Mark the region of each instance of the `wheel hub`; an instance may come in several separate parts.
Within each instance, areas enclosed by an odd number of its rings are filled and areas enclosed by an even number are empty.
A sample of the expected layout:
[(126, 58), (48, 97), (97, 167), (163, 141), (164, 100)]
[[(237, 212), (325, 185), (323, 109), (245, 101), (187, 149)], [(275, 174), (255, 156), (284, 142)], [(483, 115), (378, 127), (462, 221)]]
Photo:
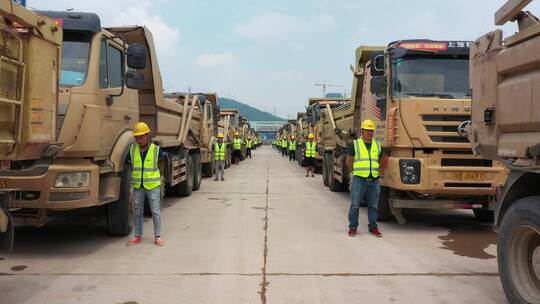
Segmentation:
[(537, 279), (540, 279), (540, 246), (537, 246), (533, 251), (532, 257), (531, 259), (532, 267)]

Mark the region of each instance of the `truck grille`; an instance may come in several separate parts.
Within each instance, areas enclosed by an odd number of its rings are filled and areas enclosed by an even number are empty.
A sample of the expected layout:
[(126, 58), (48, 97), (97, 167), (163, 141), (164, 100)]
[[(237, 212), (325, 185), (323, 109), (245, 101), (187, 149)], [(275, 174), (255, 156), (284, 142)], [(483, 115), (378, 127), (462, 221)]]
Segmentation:
[(439, 143), (468, 143), (468, 139), (460, 136), (457, 130), (459, 124), (464, 121), (470, 120), (470, 115), (422, 115), (423, 124), (426, 129), (427, 133), (430, 138), (432, 142)]

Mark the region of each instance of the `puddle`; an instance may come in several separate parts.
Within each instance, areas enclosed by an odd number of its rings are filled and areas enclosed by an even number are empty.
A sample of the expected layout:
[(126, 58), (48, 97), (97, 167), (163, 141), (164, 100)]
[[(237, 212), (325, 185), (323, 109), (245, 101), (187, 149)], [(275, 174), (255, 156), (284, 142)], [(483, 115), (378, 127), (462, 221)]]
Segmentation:
[(448, 250), (459, 256), (481, 259), (490, 259), (495, 258), (495, 256), (484, 251), (491, 245), (497, 244), (497, 234), (493, 231), (491, 226), (471, 223), (449, 223), (447, 224), (438, 224), (433, 226), (449, 229), (447, 235), (439, 236), (439, 238), (442, 242), (441, 249)]
[(15, 266), (11, 267), (11, 270), (14, 271), (20, 271), (24, 270), (29, 266), (23, 265), (17, 265), (19, 266)]

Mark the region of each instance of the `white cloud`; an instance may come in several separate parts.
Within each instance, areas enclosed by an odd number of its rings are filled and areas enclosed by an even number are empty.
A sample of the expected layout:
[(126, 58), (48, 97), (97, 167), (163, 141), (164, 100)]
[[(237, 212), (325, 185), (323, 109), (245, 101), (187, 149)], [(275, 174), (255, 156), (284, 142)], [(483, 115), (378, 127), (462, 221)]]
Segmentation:
[(180, 33), (179, 29), (172, 26), (163, 21), (160, 15), (154, 13), (153, 8), (158, 6), (157, 0), (141, 0), (137, 1), (123, 0), (117, 0), (113, 1), (109, 0), (77, 1), (69, 0), (43, 1), (33, 0), (29, 2), (29, 6), (44, 10), (61, 10), (72, 9), (76, 11), (96, 13), (100, 18), (103, 27), (112, 26), (135, 25), (144, 25), (149, 28), (153, 35), (155, 44), (158, 54), (168, 56), (174, 54), (180, 39)]
[(196, 61), (197, 66), (204, 68), (230, 67), (235, 64), (235, 60), (234, 56), (230, 53), (225, 53), (213, 54), (207, 53), (209, 54), (204, 54), (198, 57)]
[(278, 45), (288, 40), (305, 36), (309, 36), (328, 32), (332, 30), (336, 27), (337, 23), (333, 16), (329, 14), (325, 14), (313, 17), (310, 19), (303, 19), (294, 15), (290, 15), (279, 13), (270, 13), (257, 16), (243, 24), (237, 27), (234, 31), (237, 35), (255, 40), (256, 42), (264, 44)]

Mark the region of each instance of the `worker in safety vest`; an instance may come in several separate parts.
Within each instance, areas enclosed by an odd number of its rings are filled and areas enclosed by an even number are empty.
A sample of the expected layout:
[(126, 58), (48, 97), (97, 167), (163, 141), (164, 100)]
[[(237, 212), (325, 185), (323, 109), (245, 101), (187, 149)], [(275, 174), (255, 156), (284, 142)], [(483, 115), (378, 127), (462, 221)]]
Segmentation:
[(234, 162), (237, 166), (238, 165), (241, 158), (242, 140), (240, 137), (238, 132), (236, 132), (233, 141), (233, 154)]
[(285, 158), (288, 154), (288, 137), (287, 139), (286, 135), (283, 135), (281, 143), (281, 146), (282, 156), (285, 156)]
[(249, 135), (246, 141), (246, 159), (249, 155), (250, 160), (252, 158), (251, 153), (251, 151), (253, 147), (254, 142), (251, 138)]
[(288, 144), (289, 154), (289, 160), (292, 161), (296, 161), (296, 155), (297, 143), (294, 135), (291, 135), (291, 137)]
[(349, 236), (354, 237), (357, 232), (360, 202), (365, 198), (367, 202), (368, 212), (368, 229), (369, 233), (377, 237), (383, 237), (377, 226), (377, 211), (380, 193), (380, 187), (378, 179), (380, 175), (380, 164), (379, 160), (381, 156), (381, 144), (374, 138), (375, 124), (373, 121), (368, 119), (362, 122), (361, 127), (362, 137), (357, 139), (349, 146), (346, 164), (353, 174), (352, 183), (352, 200), (348, 216), (349, 220)]
[(223, 133), (219, 133), (217, 137), (217, 142), (213, 145), (214, 161), (214, 169), (215, 177), (214, 181), (218, 181), (221, 176), (221, 181), (225, 181), (224, 176), (225, 160), (227, 156), (226, 153), (227, 149), (227, 145), (224, 141), (224, 137)]
[(148, 199), (150, 209), (152, 214), (154, 231), (154, 243), (159, 246), (165, 245), (160, 233), (161, 224), (161, 175), (159, 167), (159, 161), (162, 157), (162, 153), (160, 147), (150, 142), (150, 129), (147, 124), (143, 122), (135, 124), (133, 133), (136, 143), (131, 146), (129, 153), (129, 159), (132, 165), (132, 176), (131, 183), (134, 189), (134, 214), (135, 234), (133, 238), (128, 241), (127, 246), (136, 245), (142, 243), (143, 227), (143, 217), (145, 200)]
[(310, 133), (308, 136), (308, 140), (305, 144), (305, 154), (304, 163), (306, 167), (306, 177), (308, 177), (311, 170), (311, 177), (315, 177), (314, 173), (315, 163), (315, 158), (317, 154), (317, 144), (314, 139), (314, 134)]

